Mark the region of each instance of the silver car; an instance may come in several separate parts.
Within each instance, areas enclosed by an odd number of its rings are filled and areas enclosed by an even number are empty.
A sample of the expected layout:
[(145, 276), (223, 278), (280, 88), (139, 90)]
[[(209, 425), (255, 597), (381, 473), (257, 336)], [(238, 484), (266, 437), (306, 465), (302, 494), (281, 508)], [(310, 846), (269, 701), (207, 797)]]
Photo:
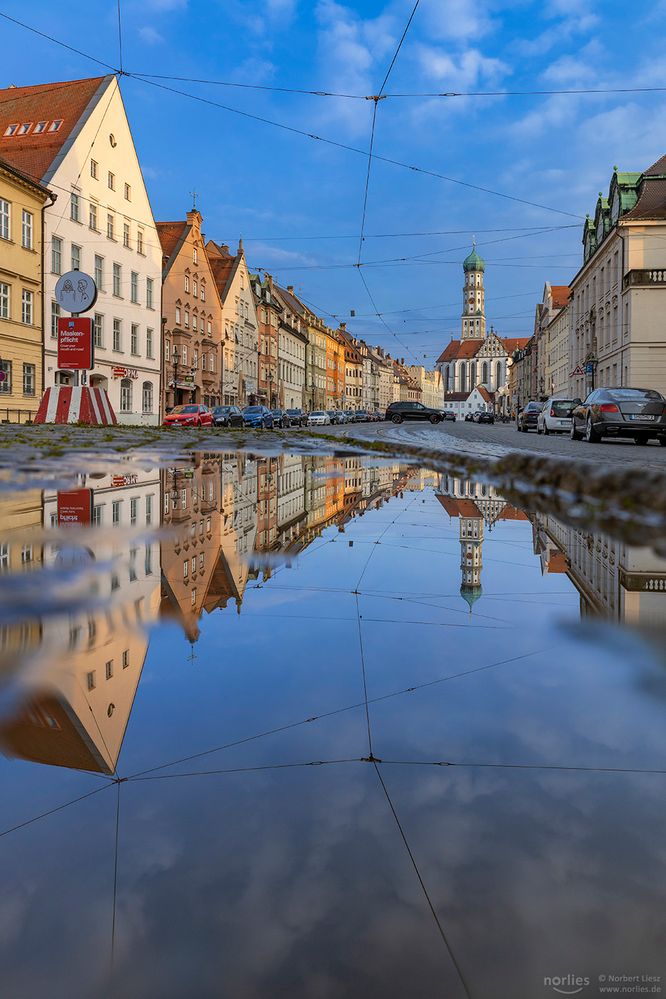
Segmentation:
[(576, 404), (576, 400), (557, 397), (551, 397), (546, 402), (537, 419), (537, 433), (547, 435), (551, 433), (570, 433), (572, 421), (572, 412)]

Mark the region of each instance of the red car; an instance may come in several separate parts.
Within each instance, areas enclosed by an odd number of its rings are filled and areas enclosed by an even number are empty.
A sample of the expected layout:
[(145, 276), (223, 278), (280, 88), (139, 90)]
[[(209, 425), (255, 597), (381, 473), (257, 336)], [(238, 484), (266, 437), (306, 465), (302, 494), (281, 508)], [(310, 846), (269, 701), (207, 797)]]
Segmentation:
[(174, 407), (170, 413), (166, 415), (163, 422), (163, 426), (194, 426), (198, 427), (207, 426), (212, 426), (214, 421), (212, 413), (205, 405), (191, 404), (186, 404)]

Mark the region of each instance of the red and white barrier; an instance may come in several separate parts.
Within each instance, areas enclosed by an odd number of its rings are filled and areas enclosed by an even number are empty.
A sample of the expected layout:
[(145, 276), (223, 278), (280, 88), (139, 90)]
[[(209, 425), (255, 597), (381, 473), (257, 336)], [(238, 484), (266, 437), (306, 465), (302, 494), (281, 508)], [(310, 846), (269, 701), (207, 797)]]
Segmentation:
[(92, 388), (85, 386), (55, 386), (46, 389), (34, 421), (36, 424), (47, 423), (63, 424), (76, 422), (92, 425), (104, 426), (117, 424), (117, 419), (110, 403), (106, 390), (96, 387)]

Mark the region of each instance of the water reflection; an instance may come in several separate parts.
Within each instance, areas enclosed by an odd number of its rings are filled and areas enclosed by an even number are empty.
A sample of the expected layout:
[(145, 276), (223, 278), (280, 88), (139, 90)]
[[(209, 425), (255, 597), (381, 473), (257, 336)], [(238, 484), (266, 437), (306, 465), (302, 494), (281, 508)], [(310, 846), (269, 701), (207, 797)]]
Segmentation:
[(659, 846), (666, 832), (664, 797), (666, 672), (659, 648), (623, 625), (656, 626), (664, 618), (666, 568), (653, 552), (586, 535), (547, 516), (515, 508), (492, 486), (396, 463), (348, 457), (202, 453), (152, 470), (123, 460), (115, 473), (79, 477), (66, 491), (29, 491), (0, 497), (0, 742), (4, 811), (0, 840), (0, 954), (6, 995), (177, 997), (339, 996), (532, 998), (546, 994), (544, 976), (662, 973)]

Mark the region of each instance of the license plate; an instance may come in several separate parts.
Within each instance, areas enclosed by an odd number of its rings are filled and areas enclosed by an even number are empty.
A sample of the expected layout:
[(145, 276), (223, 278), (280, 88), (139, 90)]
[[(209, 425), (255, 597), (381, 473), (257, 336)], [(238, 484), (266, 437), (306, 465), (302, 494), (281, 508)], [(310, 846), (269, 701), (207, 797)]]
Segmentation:
[(637, 414), (630, 414), (630, 420), (656, 420), (656, 415)]

